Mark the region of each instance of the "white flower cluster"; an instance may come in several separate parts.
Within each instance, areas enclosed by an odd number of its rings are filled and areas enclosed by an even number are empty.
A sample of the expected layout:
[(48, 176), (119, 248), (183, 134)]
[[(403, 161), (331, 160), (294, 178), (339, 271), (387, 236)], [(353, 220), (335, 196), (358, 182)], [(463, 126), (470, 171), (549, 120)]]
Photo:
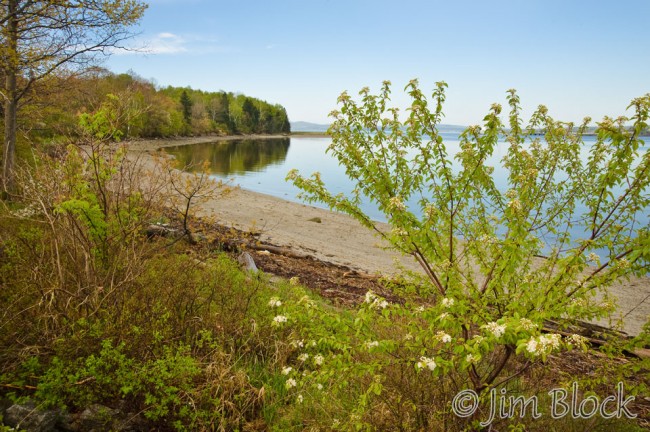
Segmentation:
[(395, 196), (390, 198), (390, 208), (393, 210), (405, 211), (406, 210), (406, 206), (405, 205), (399, 196)]
[(585, 337), (577, 334), (573, 334), (569, 336), (565, 339), (571, 344), (577, 346), (584, 346), (588, 341), (589, 340)]
[(376, 295), (371, 289), (366, 293), (364, 302), (370, 304), (370, 308), (381, 309), (385, 308), (390, 304), (386, 300), (381, 297)]
[(615, 309), (615, 305), (611, 302), (607, 301), (603, 301), (600, 305), (600, 307), (608, 311), (612, 311)]
[(408, 232), (402, 228), (394, 228), (392, 231), (393, 234), (400, 237), (406, 237), (408, 236)]
[(588, 306), (588, 302), (585, 299), (581, 298), (572, 298), (570, 302), (570, 306), (577, 307), (584, 307)]
[(525, 318), (521, 318), (519, 321), (521, 328), (528, 331), (533, 330), (537, 328), (537, 324), (533, 323), (530, 319)]
[(307, 353), (302, 353), (298, 358), (299, 361), (304, 362), (309, 358), (309, 354)]
[(427, 216), (431, 219), (435, 217), (437, 213), (438, 212), (436, 207), (432, 204), (430, 203), (425, 206), (425, 212)]
[(277, 297), (272, 297), (269, 301), (268, 305), (273, 308), (278, 307), (279, 307), (283, 304), (282, 303)]
[(286, 375), (290, 374), (293, 369), (292, 367), (288, 366), (284, 368), (283, 367), (282, 372), (281, 370), (282, 375)]
[(285, 383), (285, 387), (288, 389), (295, 387), (297, 384), (296, 380), (292, 378), (289, 378)]
[(423, 355), (417, 363), (416, 362), (416, 367), (419, 369), (429, 368), (428, 369), (433, 371), (436, 367), (437, 366), (435, 361), (433, 358), (429, 358), (424, 356)]
[(441, 302), (444, 307), (448, 308), (454, 305), (455, 301), (453, 298), (443, 298)]
[(513, 199), (509, 201), (507, 206), (514, 211), (517, 212), (521, 211), (522, 207), (520, 201), (517, 199)]
[(290, 345), (294, 348), (302, 348), (304, 345), (304, 341), (302, 340), (292, 340), (290, 343)]
[(442, 331), (438, 331), (436, 335), (436, 338), (442, 342), (444, 343), (448, 343), (452, 341), (452, 337), (448, 334)]
[(493, 334), (496, 338), (500, 338), (504, 334), (506, 329), (506, 325), (504, 324), (499, 324), (495, 322), (491, 322), (486, 325), (481, 327), (485, 328)]
[(472, 354), (468, 354), (465, 359), (467, 363), (473, 364), (479, 361), (480, 360), (480, 356)]
[(626, 269), (630, 267), (630, 265), (629, 261), (625, 258), (622, 258), (616, 262), (616, 266), (621, 269)]
[(600, 258), (596, 253), (592, 252), (587, 256), (588, 261), (593, 262), (597, 264), (599, 264), (600, 260)]
[(378, 341), (367, 341), (366, 343), (365, 341), (365, 346), (369, 349), (380, 346)]
[(528, 352), (536, 356), (549, 353), (554, 350), (559, 349), (561, 345), (561, 335), (557, 334), (547, 334), (532, 338), (526, 343), (526, 348)]
[(517, 191), (513, 189), (509, 189), (505, 194), (506, 197), (510, 199), (513, 199), (517, 197)]
[(491, 245), (497, 243), (497, 239), (495, 236), (487, 234), (482, 234), (478, 239), (479, 242), (486, 245)]
[(273, 322), (275, 325), (279, 325), (287, 322), (287, 317), (283, 315), (279, 315), (274, 317)]
[(28, 218), (33, 216), (37, 214), (37, 212), (36, 208), (31, 206), (29, 206), (13, 211), (11, 214), (19, 218)]
[(319, 366), (323, 364), (324, 358), (322, 355), (318, 354), (319, 355), (314, 356), (313, 360), (314, 364), (318, 365)]

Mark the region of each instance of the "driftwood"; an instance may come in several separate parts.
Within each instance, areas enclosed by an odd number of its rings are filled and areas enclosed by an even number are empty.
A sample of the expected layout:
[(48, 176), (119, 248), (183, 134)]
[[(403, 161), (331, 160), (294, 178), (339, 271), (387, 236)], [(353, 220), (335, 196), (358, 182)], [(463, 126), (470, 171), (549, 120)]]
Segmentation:
[(271, 245), (254, 243), (246, 244), (246, 246), (251, 249), (261, 251), (265, 250), (275, 254), (281, 255), (293, 258), (310, 259), (315, 259), (312, 255), (305, 254), (300, 252), (294, 251), (290, 249)]
[(183, 235), (178, 229), (172, 228), (165, 225), (159, 224), (151, 224), (145, 229), (145, 233), (148, 238), (158, 237), (173, 238), (179, 237)]

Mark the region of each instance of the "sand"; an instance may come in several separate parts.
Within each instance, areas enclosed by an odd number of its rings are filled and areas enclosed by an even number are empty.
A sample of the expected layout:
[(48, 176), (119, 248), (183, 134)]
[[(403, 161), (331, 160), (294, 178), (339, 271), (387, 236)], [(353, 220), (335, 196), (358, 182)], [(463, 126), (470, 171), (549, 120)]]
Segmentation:
[[(419, 265), (411, 258), (386, 249), (387, 244), (352, 218), (346, 215), (242, 189), (235, 189), (226, 197), (204, 204), (200, 210), (203, 215), (214, 215), (221, 224), (244, 230), (253, 229), (261, 233), (260, 240), (312, 255), (318, 259), (373, 274), (393, 274), (399, 271), (399, 265), (411, 270), (421, 271)], [(609, 290), (617, 298), (619, 308), (616, 316), (623, 316), (623, 330), (631, 335), (637, 335), (650, 317), (650, 277), (633, 277), (628, 281), (616, 283)], [(201, 137), (172, 140), (137, 141), (129, 144), (129, 149), (136, 154), (147, 155), (162, 147), (230, 139), (226, 137)], [(321, 222), (314, 222), (313, 218), (319, 218)], [(608, 325), (601, 320), (599, 324)]]

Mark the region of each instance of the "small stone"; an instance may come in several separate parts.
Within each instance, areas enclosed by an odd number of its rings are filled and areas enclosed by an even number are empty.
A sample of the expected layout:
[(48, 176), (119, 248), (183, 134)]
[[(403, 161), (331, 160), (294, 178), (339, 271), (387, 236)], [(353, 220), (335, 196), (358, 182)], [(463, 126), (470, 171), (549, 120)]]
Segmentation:
[(59, 411), (50, 410), (44, 411), (36, 409), (32, 402), (20, 405), (13, 405), (6, 410), (4, 419), (4, 423), (8, 426), (18, 429), (30, 432), (48, 432), (53, 431), (59, 415)]

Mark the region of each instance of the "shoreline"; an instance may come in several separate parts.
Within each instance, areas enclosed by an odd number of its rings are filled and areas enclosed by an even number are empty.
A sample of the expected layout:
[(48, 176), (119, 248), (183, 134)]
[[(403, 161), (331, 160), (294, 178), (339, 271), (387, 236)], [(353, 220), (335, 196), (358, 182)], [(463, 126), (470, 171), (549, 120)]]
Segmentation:
[[(252, 231), (260, 233), (259, 239), (263, 242), (272, 244), (310, 255), (319, 260), (346, 267), (366, 273), (375, 274), (394, 275), (403, 269), (420, 272), (421, 268), (412, 257), (408, 257), (387, 249), (388, 244), (348, 215), (236, 187), (225, 197), (208, 202), (198, 209), (198, 216), (215, 216), (218, 223), (245, 231)], [(650, 314), (650, 278), (631, 276), (628, 281), (619, 281), (608, 289), (618, 300), (619, 308), (612, 318), (624, 317), (623, 331), (631, 335), (639, 335)], [(242, 139), (259, 139), (290, 138), (290, 135), (238, 135), (232, 136), (196, 137), (125, 142), (130, 152), (138, 153), (145, 156), (145, 163), (151, 160), (149, 156), (161, 148), (173, 146)], [(611, 327), (605, 319), (593, 323)], [(379, 224), (381, 228), (389, 229), (388, 224)]]
[(324, 133), (299, 133), (266, 135), (262, 134), (238, 135), (212, 135), (190, 137), (161, 138), (126, 141), (122, 143), (128, 146), (128, 151), (145, 152), (151, 152), (162, 148), (169, 147), (224, 141), (255, 139), (277, 139), (299, 137), (328, 138), (329, 136)]

